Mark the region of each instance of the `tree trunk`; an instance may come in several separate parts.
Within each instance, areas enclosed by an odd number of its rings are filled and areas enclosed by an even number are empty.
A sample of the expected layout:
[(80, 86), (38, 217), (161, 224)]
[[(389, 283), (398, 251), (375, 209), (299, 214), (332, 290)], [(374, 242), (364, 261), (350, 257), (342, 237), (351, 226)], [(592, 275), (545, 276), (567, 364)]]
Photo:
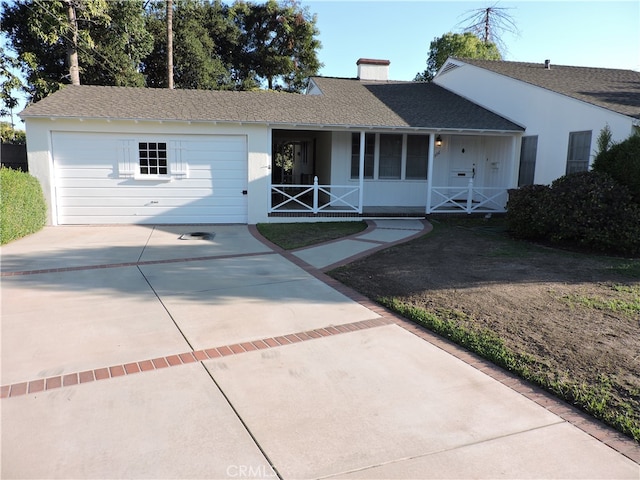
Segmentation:
[(78, 40), (78, 28), (74, 1), (68, 0), (65, 2), (67, 5), (67, 11), (69, 24), (71, 32), (71, 40), (67, 45), (67, 53), (69, 72), (70, 78), (72, 85), (80, 85), (80, 80), (77, 48)]
[(173, 68), (173, 32), (172, 28), (173, 12), (173, 0), (166, 0), (166, 11), (167, 33), (167, 84), (169, 89), (174, 89)]

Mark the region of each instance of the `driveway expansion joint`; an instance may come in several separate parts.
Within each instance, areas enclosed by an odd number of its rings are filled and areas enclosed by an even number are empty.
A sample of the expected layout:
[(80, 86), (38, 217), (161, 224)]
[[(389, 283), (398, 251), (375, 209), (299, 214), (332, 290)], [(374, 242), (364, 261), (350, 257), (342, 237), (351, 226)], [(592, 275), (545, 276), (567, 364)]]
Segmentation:
[(253, 351), (279, 347), (301, 342), (393, 324), (395, 320), (388, 318), (380, 317), (346, 324), (332, 325), (307, 331), (299, 332), (272, 337), (186, 352), (117, 365), (79, 372), (68, 373), (46, 378), (42, 378), (0, 386), (0, 399), (10, 398), (102, 380), (141, 373), (219, 358), (227, 356), (237, 355)]
[(58, 273), (99, 269), (130, 267), (136, 267), (140, 266), (190, 262), (201, 261), (220, 260), (227, 259), (268, 255), (272, 255), (276, 252), (253, 252), (247, 253), (220, 255), (196, 257), (191, 257), (171, 259), (128, 262), (70, 267), (62, 267), (45, 269), (18, 271), (8, 271), (0, 272), (0, 277), (5, 277), (31, 275), (51, 273)]

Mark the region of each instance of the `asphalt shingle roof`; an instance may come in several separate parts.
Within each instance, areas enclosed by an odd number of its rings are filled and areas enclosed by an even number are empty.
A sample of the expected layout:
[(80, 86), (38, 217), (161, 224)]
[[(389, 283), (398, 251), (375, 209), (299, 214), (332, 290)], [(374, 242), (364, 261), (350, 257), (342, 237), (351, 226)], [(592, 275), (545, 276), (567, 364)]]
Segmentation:
[(640, 118), (640, 72), (629, 70), (568, 66), (551, 64), (550, 69), (546, 69), (544, 63), (532, 63), (482, 60), (459, 58), (461, 62), (472, 65), (540, 87), (635, 118)]
[(378, 82), (368, 83), (355, 79), (315, 77), (314, 81), (323, 95), (305, 95), (268, 91), (243, 92), (203, 90), (179, 90), (100, 86), (67, 86), (42, 100), (29, 106), (21, 113), (21, 117), (117, 119), (143, 120), (240, 122), (316, 126), (419, 128), (506, 131), (522, 131), (523, 128), (434, 84), (406, 82)]

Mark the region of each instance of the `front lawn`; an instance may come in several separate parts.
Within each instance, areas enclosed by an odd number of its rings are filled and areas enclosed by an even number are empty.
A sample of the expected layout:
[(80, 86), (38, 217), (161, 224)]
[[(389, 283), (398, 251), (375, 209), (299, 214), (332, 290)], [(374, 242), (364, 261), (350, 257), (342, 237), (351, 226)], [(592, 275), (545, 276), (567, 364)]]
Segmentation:
[(263, 236), (282, 248), (289, 250), (300, 248), (320, 243), (355, 234), (361, 232), (366, 229), (367, 225), (364, 221), (356, 221), (352, 222), (325, 222), (303, 223), (263, 223), (257, 225), (257, 229)]

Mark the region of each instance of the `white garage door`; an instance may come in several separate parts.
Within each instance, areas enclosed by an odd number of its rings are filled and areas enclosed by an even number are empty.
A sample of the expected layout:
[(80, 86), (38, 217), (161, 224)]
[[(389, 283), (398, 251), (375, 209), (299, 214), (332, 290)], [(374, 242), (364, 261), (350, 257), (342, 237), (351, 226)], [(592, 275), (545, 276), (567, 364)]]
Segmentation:
[(221, 223), (247, 223), (247, 137), (240, 135), (184, 135), (176, 136), (141, 134), (117, 134), (54, 132), (52, 136), (57, 216), (57, 224), (120, 224), (143, 223), (170, 224)]

